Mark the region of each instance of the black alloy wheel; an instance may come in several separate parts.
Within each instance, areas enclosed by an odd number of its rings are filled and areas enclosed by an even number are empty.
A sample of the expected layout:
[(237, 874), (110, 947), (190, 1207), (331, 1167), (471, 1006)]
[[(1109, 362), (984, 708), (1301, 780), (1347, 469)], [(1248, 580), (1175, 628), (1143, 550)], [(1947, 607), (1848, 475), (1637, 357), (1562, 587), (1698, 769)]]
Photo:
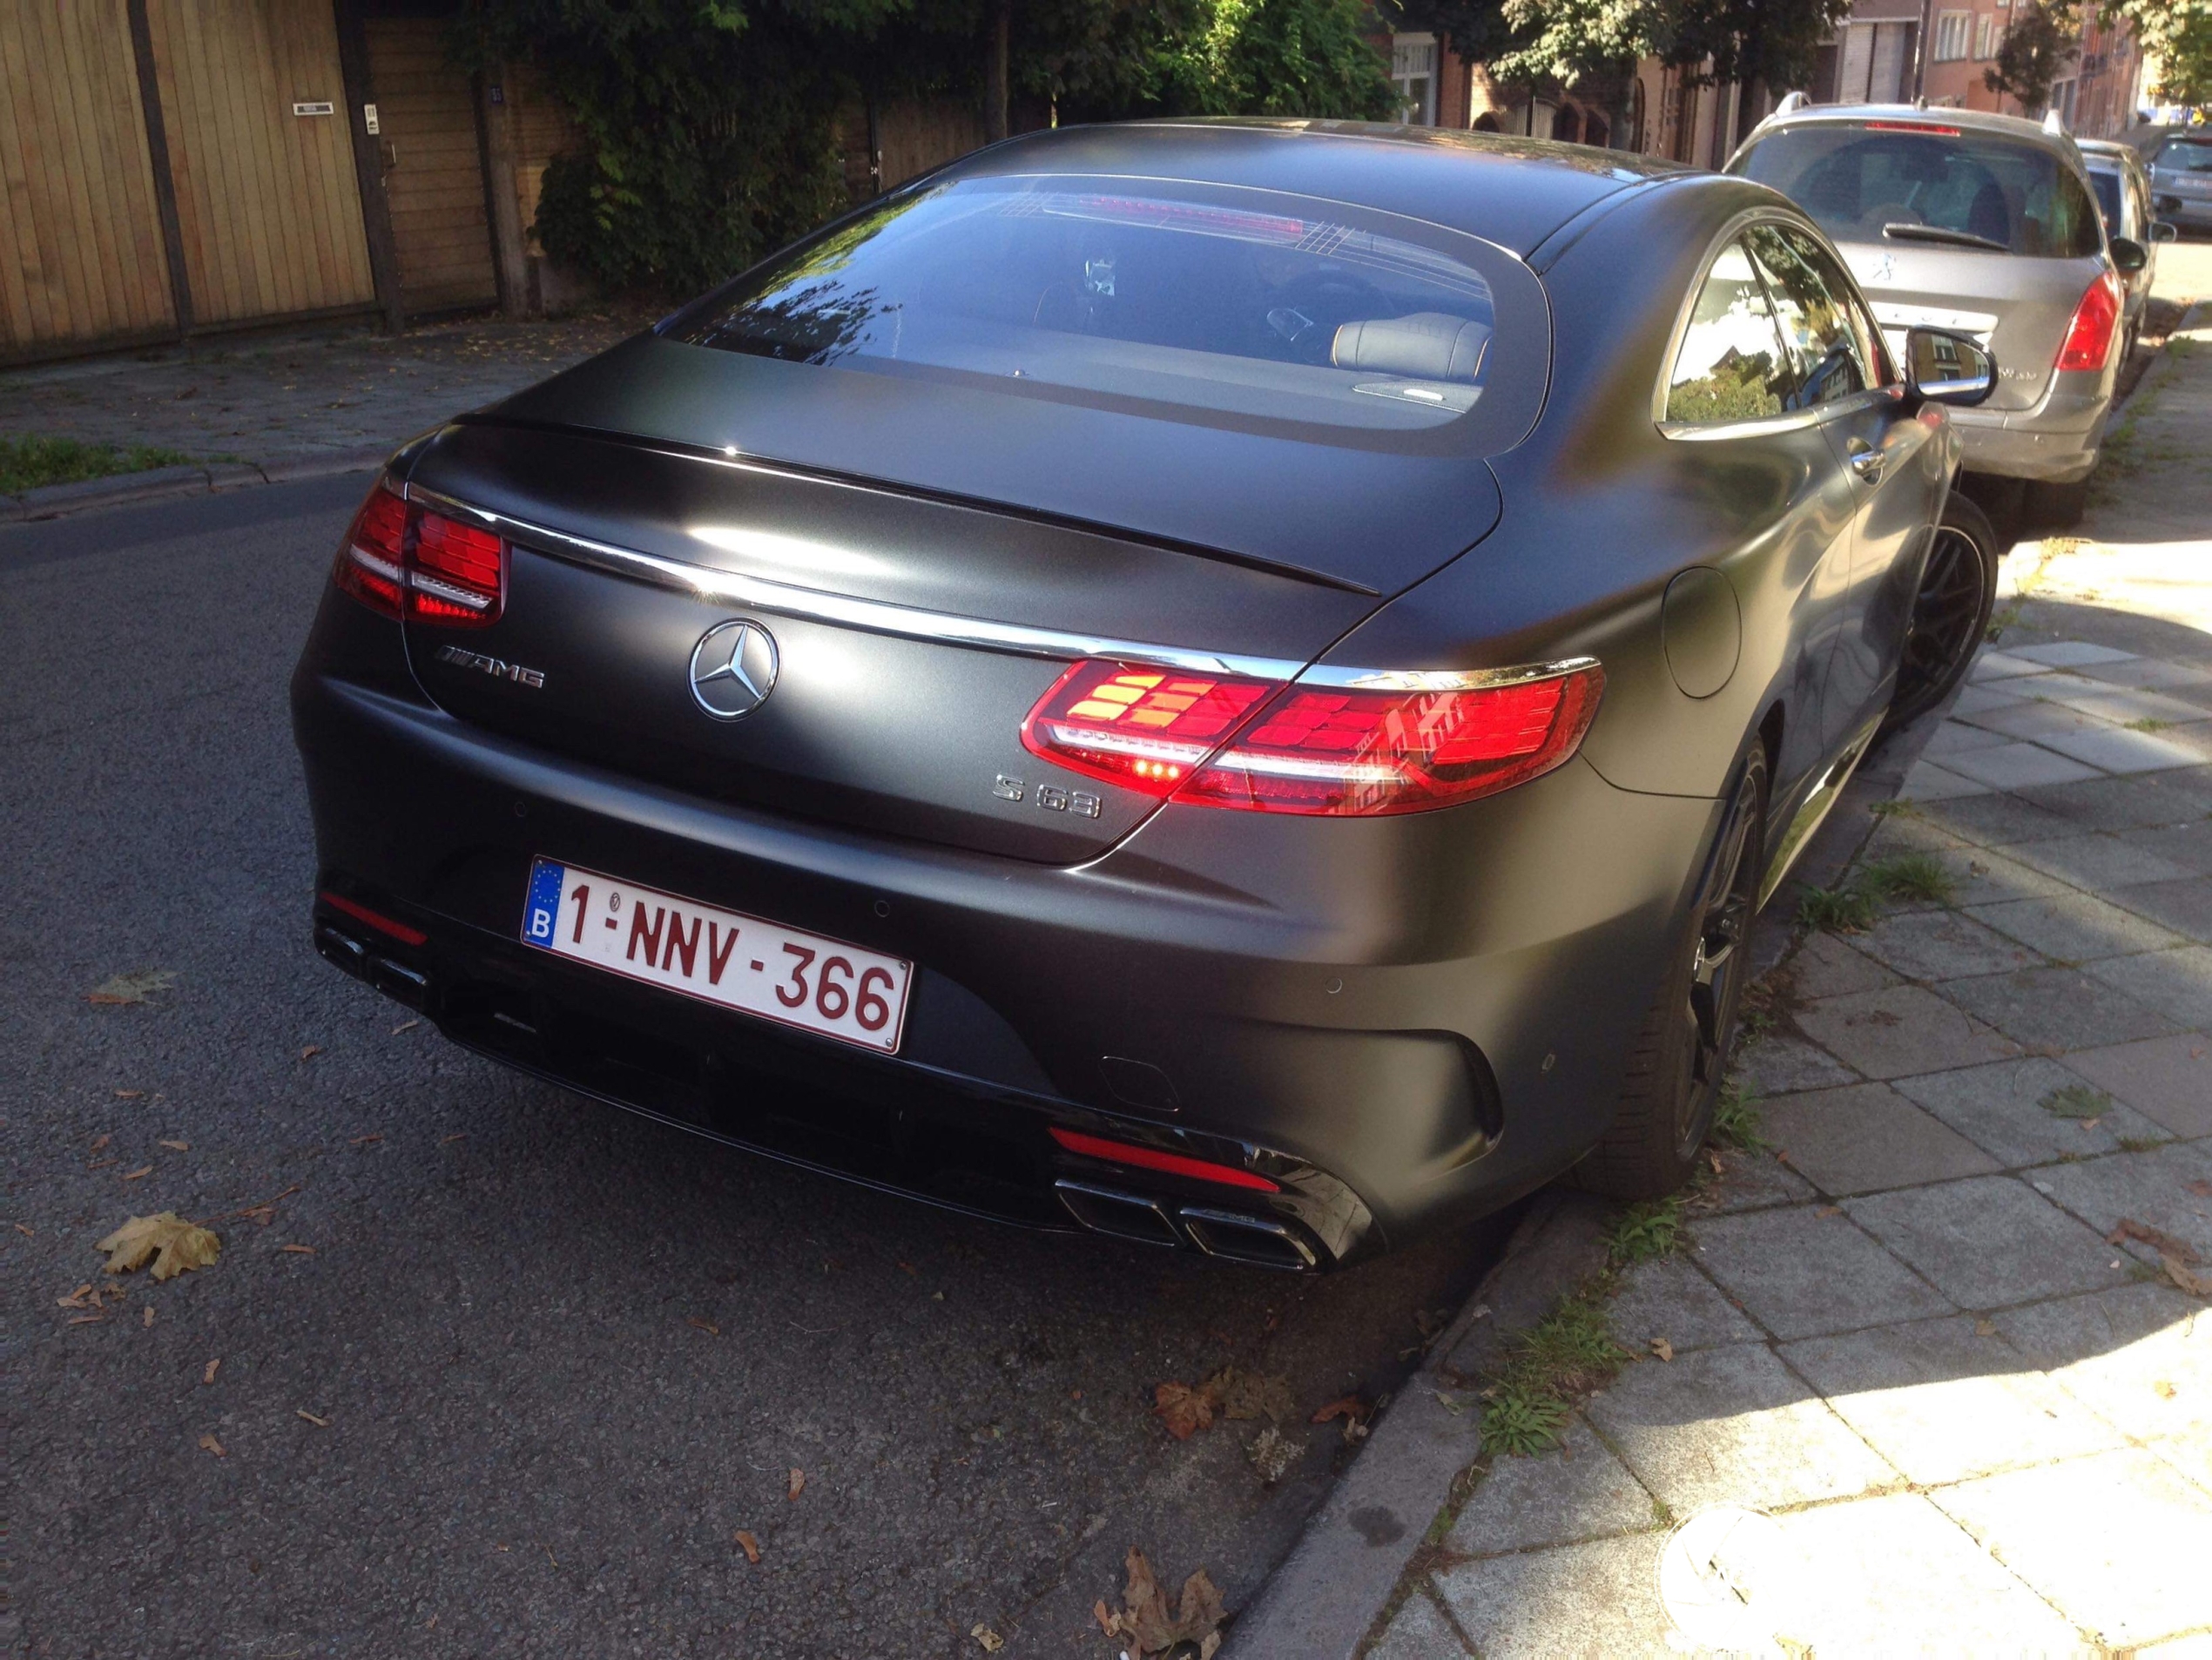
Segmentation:
[(1688, 1179), (1714, 1119), (1735, 1038), (1764, 867), (1769, 767), (1764, 744), (1755, 737), (1740, 761), (1679, 945), (1652, 1007), (1633, 1043), (1613, 1126), (1572, 1173), (1577, 1184), (1617, 1198), (1649, 1199), (1673, 1191)]
[(1982, 509), (1953, 491), (1935, 531), (1908, 623), (1895, 690), (1885, 722), (1885, 730), (1902, 726), (1939, 705), (1965, 676), (1986, 631), (1998, 585), (1995, 536)]

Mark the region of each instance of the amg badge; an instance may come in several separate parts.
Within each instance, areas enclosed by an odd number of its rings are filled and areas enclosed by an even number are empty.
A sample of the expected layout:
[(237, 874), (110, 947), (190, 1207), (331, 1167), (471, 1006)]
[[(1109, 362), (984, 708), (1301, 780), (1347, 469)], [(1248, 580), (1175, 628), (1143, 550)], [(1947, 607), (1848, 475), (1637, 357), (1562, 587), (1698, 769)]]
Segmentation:
[(465, 668), (470, 668), (535, 689), (543, 689), (546, 676), (542, 671), (509, 663), (452, 644), (441, 645), (435, 654), (435, 659)]

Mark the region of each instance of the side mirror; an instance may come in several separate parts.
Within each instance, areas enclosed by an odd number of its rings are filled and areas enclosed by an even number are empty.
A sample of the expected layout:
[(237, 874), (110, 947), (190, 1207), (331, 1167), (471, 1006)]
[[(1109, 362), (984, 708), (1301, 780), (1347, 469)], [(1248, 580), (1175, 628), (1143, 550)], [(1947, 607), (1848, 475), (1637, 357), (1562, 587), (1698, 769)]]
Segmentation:
[(2110, 254), (2116, 270), (2122, 274), (2131, 275), (2141, 271), (2148, 263), (2148, 251), (2142, 243), (2126, 237), (2114, 237), (2109, 241)]
[(2179, 236), (2179, 227), (2170, 221), (2161, 219), (2153, 222), (2149, 228), (2151, 241), (2155, 244), (2170, 243), (2177, 240)]
[(1916, 327), (1908, 330), (1905, 337), (1906, 379), (1909, 389), (1917, 398), (1963, 408), (1979, 406), (1992, 395), (1998, 383), (1998, 368), (1993, 356), (1970, 337), (1936, 329)]

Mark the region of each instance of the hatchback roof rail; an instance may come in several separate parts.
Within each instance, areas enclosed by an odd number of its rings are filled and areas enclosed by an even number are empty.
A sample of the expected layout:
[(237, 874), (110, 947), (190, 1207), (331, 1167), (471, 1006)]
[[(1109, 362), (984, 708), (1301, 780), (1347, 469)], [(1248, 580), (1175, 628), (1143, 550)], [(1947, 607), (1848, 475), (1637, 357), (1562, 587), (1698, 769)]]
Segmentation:
[(2042, 126), (2046, 132), (2054, 136), (2064, 136), (2067, 131), (2060, 111), (2053, 107), (2043, 118)]

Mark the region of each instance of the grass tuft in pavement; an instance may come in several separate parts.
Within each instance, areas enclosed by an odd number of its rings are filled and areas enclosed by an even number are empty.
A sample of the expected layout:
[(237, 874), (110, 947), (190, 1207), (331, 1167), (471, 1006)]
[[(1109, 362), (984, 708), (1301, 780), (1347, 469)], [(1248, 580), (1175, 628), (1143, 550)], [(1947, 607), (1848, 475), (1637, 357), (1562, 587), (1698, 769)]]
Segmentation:
[(1763, 1152), (1769, 1145), (1763, 1135), (1762, 1118), (1757, 1097), (1747, 1090), (1740, 1079), (1732, 1076), (1724, 1083), (1716, 1103), (1710, 1135), (1710, 1143), (1747, 1152)]
[(2110, 1110), (2114, 1103), (2109, 1095), (2086, 1084), (2069, 1084), (2053, 1090), (2042, 1097), (2040, 1104), (2053, 1116), (2063, 1118), (2085, 1120), (2100, 1117)]
[(1955, 879), (1935, 855), (1925, 853), (1907, 853), (1892, 855), (1868, 864), (1860, 874), (1860, 883), (1864, 889), (1879, 900), (1910, 900), (1951, 906), (1957, 894)]
[(1625, 1266), (1653, 1260), (1670, 1254), (1679, 1245), (1685, 1205), (1680, 1193), (1628, 1206), (1615, 1218), (1608, 1234), (1608, 1254), (1614, 1265)]
[(1553, 1313), (1517, 1339), (1501, 1376), (1483, 1392), (1482, 1434), (1485, 1452), (1524, 1454), (1544, 1451), (1557, 1443), (1569, 1420), (1572, 1400), (1609, 1380), (1630, 1356), (1609, 1334), (1604, 1307), (1604, 1288), (1594, 1285), (1563, 1299)]
[(17, 494), (33, 489), (192, 462), (196, 458), (179, 451), (151, 446), (120, 447), (102, 443), (86, 443), (74, 439), (32, 435), (18, 436), (0, 435), (0, 493)]
[(1847, 885), (1835, 889), (1807, 887), (1800, 899), (1797, 920), (1800, 925), (1811, 929), (1843, 933), (1865, 932), (1874, 921), (1873, 899), (1859, 887)]

